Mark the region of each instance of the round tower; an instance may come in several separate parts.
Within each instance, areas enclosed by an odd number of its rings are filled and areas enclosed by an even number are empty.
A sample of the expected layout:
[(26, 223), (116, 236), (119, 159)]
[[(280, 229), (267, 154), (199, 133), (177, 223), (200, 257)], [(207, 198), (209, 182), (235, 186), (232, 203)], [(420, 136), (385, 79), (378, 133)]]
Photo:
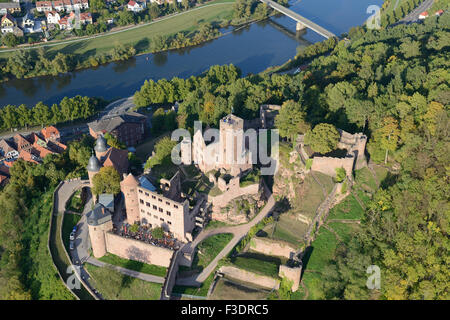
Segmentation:
[(107, 153), (108, 147), (105, 138), (104, 139), (103, 135), (99, 134), (96, 141), (95, 148), (94, 146), (95, 153), (98, 159), (100, 159)]
[(112, 222), (112, 218), (110, 212), (100, 204), (96, 204), (93, 210), (86, 215), (91, 245), (94, 257), (98, 258), (104, 256), (107, 252), (107, 245), (105, 235), (106, 232), (111, 231), (113, 227)]
[(121, 190), (124, 195), (126, 212), (127, 218), (129, 224), (133, 224), (140, 221), (140, 217), (138, 196), (138, 192), (137, 187), (139, 186), (139, 182), (131, 173), (120, 183), (121, 187)]
[(87, 168), (86, 168), (88, 173), (90, 185), (91, 189), (93, 186), (93, 178), (100, 170), (101, 166), (99, 160), (93, 153), (89, 160)]

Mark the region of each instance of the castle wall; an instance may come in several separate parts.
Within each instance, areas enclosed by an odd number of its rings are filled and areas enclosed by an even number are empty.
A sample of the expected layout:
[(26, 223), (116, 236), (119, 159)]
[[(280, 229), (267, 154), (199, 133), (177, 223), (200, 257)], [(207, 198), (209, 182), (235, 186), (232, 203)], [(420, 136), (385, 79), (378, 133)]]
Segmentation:
[(336, 177), (336, 169), (341, 167), (345, 169), (347, 176), (351, 176), (353, 168), (354, 161), (354, 157), (352, 156), (350, 157), (341, 158), (323, 157), (314, 157), (312, 165), (311, 170), (320, 172), (330, 176)]
[(251, 283), (259, 287), (271, 289), (275, 288), (277, 290), (279, 289), (280, 281), (273, 278), (266, 276), (261, 275), (231, 266), (222, 266), (218, 271), (231, 278), (248, 283)]
[(94, 226), (88, 225), (89, 235), (93, 252), (94, 257), (98, 258), (104, 256), (107, 252), (107, 248), (105, 236), (105, 231), (111, 230), (112, 228), (112, 223), (110, 220), (109, 222), (99, 226)]
[(250, 242), (250, 249), (257, 252), (261, 253), (265, 255), (283, 257), (288, 259), (292, 259), (296, 251), (296, 249), (290, 245), (286, 243), (281, 241), (271, 240), (266, 240), (262, 238), (258, 238), (254, 237)]
[(291, 291), (294, 292), (298, 290), (299, 286), (302, 268), (301, 267), (291, 268), (285, 265), (280, 265), (279, 270), (279, 276), (281, 277), (285, 277), (289, 280), (293, 281), (292, 288), (291, 286)]
[(107, 250), (109, 252), (125, 259), (133, 260), (165, 267), (169, 267), (171, 259), (174, 253), (172, 250), (156, 246), (132, 239), (119, 236), (108, 231), (105, 235)]

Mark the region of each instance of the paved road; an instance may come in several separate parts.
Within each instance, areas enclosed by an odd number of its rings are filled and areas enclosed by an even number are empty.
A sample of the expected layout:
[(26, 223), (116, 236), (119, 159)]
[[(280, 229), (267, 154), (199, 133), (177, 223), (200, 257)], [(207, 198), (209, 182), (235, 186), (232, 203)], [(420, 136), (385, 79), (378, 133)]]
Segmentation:
[(194, 275), (190, 277), (181, 278), (177, 278), (176, 283), (177, 285), (190, 286), (200, 286), (202, 282), (204, 282), (217, 266), (218, 261), (227, 255), (249, 231), (250, 229), (261, 221), (269, 214), (275, 205), (275, 200), (266, 186), (264, 184), (265, 192), (269, 196), (267, 203), (258, 215), (247, 224), (231, 227), (225, 227), (202, 231), (193, 242), (184, 246), (181, 250), (185, 252), (193, 253), (196, 246), (205, 239), (213, 235), (221, 233), (231, 233), (235, 236), (227, 245), (205, 269), (199, 274)]
[[(426, 0), (423, 2), (415, 9), (402, 19), (401, 19), (399, 23), (408, 23), (417, 22), (419, 19), (419, 14), (423, 12), (428, 10), (433, 4), (434, 0)], [(434, 13), (429, 12), (429, 16), (434, 15)]]

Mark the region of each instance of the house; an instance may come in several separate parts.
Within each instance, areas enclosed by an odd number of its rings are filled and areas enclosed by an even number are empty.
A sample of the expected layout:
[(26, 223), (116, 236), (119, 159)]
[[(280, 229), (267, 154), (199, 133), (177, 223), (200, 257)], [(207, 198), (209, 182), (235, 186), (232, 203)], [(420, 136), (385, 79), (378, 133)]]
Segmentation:
[(50, 141), (48, 140), (55, 141), (59, 141), (61, 137), (59, 130), (56, 127), (52, 126), (48, 126), (50, 127), (46, 127), (41, 130), (41, 133), (46, 142)]
[(0, 14), (12, 13), (21, 12), (21, 8), (19, 3), (9, 2), (5, 3), (0, 3)]
[(85, 9), (89, 9), (89, 0), (81, 0), (82, 5), (82, 9), (87, 10)]
[(124, 114), (110, 117), (105, 117), (99, 120), (88, 123), (89, 130), (92, 137), (96, 138), (100, 135), (107, 133), (109, 133), (127, 146), (127, 147), (136, 145), (143, 140), (145, 134), (146, 118), (144, 115), (134, 112), (129, 112)]
[(50, 1), (36, 1), (36, 10), (39, 12), (48, 12), (53, 10), (52, 2)]
[(72, 26), (71, 20), (69, 16), (65, 16), (59, 20), (57, 24), (58, 24), (61, 30), (69, 30), (73, 29), (73, 24)]
[(19, 152), (19, 153), (24, 150), (25, 151), (29, 152), (32, 148), (32, 144), (30, 141), (20, 134), (16, 134), (13, 138), (15, 145), (16, 143), (16, 148)]
[(41, 159), (37, 156), (36, 156), (30, 152), (25, 150), (21, 150), (19, 154), (19, 159), (23, 159), (25, 161), (37, 164), (43, 159)]
[[(81, 25), (92, 24), (93, 22), (92, 16), (90, 12), (81, 12), (79, 15)], [(73, 22), (75, 22), (75, 16), (76, 16), (75, 12), (72, 11), (69, 16), (69, 20), (73, 19)]]
[(80, 10), (85, 10), (89, 8), (89, 5), (88, 0), (72, 0), (73, 7), (74, 9), (78, 8)]
[(8, 13), (4, 15), (3, 16), (1, 19), (1, 31), (2, 33), (13, 32), (13, 28), (18, 25), (17, 24), (15, 18)]
[(45, 12), (46, 17), (47, 19), (47, 23), (50, 24), (58, 24), (58, 23), (61, 18), (58, 12), (54, 11), (49, 11), (51, 12)]
[(436, 17), (437, 16), (441, 16), (444, 12), (442, 9), (435, 12)]
[(137, 13), (135, 12), (140, 12), (144, 9), (146, 8), (146, 1), (140, 2), (134, 0), (130, 0), (127, 5), (127, 10), (130, 11)]
[(64, 5), (64, 9), (68, 12), (73, 11), (74, 9), (73, 5), (72, 4), (71, 0), (62, 0)]
[(425, 11), (419, 14), (419, 19), (422, 20), (428, 17), (429, 16), (427, 11)]
[(8, 161), (14, 160), (18, 158), (19, 154), (19, 153), (14, 144), (7, 140), (3, 139), (1, 140), (0, 141), (0, 153), (2, 157)]
[(65, 9), (64, 4), (62, 0), (57, 0), (59, 1), (53, 1), (53, 6), (54, 10), (58, 11), (56, 12), (61, 12), (65, 11)]

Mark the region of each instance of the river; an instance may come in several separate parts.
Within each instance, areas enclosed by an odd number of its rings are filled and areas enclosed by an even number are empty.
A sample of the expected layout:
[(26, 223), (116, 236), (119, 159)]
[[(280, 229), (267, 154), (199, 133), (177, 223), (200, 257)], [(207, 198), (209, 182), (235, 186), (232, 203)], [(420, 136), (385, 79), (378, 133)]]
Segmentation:
[[(295, 21), (283, 15), (278, 15), (265, 21), (252, 24), (233, 32), (222, 31), (227, 35), (195, 47), (154, 54), (141, 55), (123, 62), (114, 62), (94, 68), (85, 69), (57, 76), (38, 77), (29, 79), (13, 80), (0, 84), (0, 106), (25, 104), (30, 107), (41, 101), (47, 104), (57, 103), (65, 96), (71, 97), (76, 95), (101, 97), (111, 99), (130, 96), (148, 79), (172, 78), (176, 76), (184, 78), (201, 73), (213, 65), (234, 64), (242, 70), (243, 74), (258, 73), (271, 66), (282, 64), (295, 55), (297, 48), (323, 40), (323, 37), (308, 29), (295, 34)], [(291, 9), (327, 29), (337, 35), (347, 32), (352, 26), (361, 25), (371, 15), (366, 13), (367, 7), (371, 5), (381, 6), (384, 0), (291, 0)]]

